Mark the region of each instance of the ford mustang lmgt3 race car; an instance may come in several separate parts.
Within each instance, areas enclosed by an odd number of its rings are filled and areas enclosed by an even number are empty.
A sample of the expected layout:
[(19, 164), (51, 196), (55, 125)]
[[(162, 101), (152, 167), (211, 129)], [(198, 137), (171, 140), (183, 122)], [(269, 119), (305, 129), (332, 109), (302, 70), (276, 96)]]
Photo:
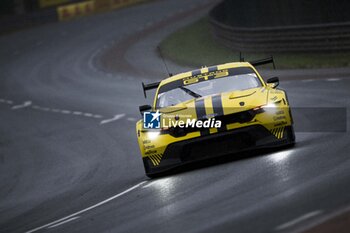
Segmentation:
[(230, 154), (257, 148), (268, 148), (294, 144), (295, 140), (292, 118), (287, 97), (285, 91), (276, 88), (279, 83), (278, 77), (270, 78), (265, 82), (254, 67), (273, 62), (273, 58), (252, 62), (237, 62), (204, 68), (175, 75), (161, 81), (143, 86), (145, 97), (148, 90), (156, 89), (153, 106), (145, 105), (140, 107), (140, 111), (144, 118), (136, 123), (136, 133), (145, 168), (146, 175), (150, 177), (157, 176), (166, 171), (182, 164), (211, 157)]

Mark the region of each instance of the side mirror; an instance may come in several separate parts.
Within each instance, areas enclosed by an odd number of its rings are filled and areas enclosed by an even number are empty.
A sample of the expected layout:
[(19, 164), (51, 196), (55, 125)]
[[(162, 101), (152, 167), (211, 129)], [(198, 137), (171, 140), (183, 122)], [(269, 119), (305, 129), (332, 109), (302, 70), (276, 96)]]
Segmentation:
[(153, 108), (149, 105), (141, 105), (143, 106), (139, 106), (139, 110), (142, 116), (143, 112), (145, 112), (150, 110)]
[(267, 81), (267, 83), (270, 87), (275, 88), (279, 85), (279, 78), (277, 77), (271, 77), (273, 78), (269, 78)]

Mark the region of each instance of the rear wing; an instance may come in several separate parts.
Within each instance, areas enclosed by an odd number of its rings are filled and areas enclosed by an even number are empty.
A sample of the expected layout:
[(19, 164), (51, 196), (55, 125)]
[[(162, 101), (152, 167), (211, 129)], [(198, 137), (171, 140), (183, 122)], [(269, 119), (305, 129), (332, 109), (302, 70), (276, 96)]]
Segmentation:
[(158, 88), (158, 87), (160, 84), (160, 82), (151, 83), (149, 84), (144, 84), (142, 81), (142, 85), (145, 98), (147, 98), (146, 91), (147, 91)]
[[(273, 68), (276, 69), (273, 57), (272, 56), (264, 59), (248, 62), (254, 67), (263, 65), (272, 63), (273, 64)], [(150, 90), (158, 88), (160, 84), (160, 82), (151, 83), (149, 84), (144, 84), (142, 81), (142, 86), (145, 98), (147, 98), (146, 92)]]
[(273, 57), (271, 55), (271, 57), (263, 59), (250, 62), (249, 62), (252, 66), (256, 67), (254, 66), (259, 66), (272, 63), (273, 64), (273, 68), (276, 69)]

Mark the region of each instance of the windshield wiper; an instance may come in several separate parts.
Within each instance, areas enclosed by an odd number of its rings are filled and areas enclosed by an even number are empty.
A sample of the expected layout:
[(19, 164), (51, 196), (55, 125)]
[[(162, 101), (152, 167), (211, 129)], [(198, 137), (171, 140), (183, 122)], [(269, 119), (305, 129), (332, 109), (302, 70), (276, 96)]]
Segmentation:
[(179, 87), (179, 88), (184, 91), (188, 94), (196, 98), (198, 98), (203, 97), (201, 95), (190, 90), (182, 86)]

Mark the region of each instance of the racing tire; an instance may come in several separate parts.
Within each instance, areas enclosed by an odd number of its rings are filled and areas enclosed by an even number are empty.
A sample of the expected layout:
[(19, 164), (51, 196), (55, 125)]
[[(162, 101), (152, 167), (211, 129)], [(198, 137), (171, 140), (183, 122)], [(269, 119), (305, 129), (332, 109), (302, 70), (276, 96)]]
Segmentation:
[(286, 127), (286, 133), (288, 144), (288, 146), (294, 146), (295, 144), (295, 134), (293, 125), (292, 125), (288, 127)]

